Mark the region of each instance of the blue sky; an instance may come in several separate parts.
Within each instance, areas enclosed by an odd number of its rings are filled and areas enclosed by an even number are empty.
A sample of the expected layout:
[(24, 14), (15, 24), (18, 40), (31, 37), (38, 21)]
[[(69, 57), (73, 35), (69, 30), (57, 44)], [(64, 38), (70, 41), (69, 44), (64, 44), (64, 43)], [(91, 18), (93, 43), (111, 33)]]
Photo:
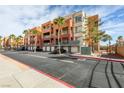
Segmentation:
[[(63, 16), (69, 14), (73, 12), (79, 11), (83, 11), (87, 13), (87, 15), (92, 15), (99, 14), (100, 17), (103, 22), (106, 22), (99, 28), (102, 30), (106, 31), (106, 33), (110, 34), (113, 38), (112, 44), (113, 43), (115, 43), (116, 38), (120, 35), (124, 36), (124, 6), (111, 6), (103, 5), (105, 6), (85, 5), (75, 5), (77, 6), (71, 5), (73, 6), (68, 5), (64, 5), (58, 6), (60, 5), (55, 6), (55, 5), (50, 6), (44, 5), (40, 6), (36, 5), (32, 6), (27, 5), (25, 6), (21, 5), (17, 6), (12, 6), (14, 5), (9, 6), (1, 5), (0, 8), (0, 35), (5, 36), (7, 36), (13, 33), (16, 35), (18, 35), (22, 34), (23, 30), (25, 29), (34, 27), (39, 25), (45, 22), (53, 19), (59, 16)], [(104, 44), (106, 43), (101, 42)]]

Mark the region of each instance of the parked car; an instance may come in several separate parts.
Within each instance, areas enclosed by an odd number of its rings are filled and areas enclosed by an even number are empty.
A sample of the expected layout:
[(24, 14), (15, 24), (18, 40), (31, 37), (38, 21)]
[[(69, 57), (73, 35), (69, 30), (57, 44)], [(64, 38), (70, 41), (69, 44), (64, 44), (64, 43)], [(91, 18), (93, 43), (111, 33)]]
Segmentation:
[[(49, 54), (59, 54), (59, 49), (56, 49)], [(61, 50), (60, 48), (61, 53), (66, 53), (66, 50), (62, 48)]]
[(25, 46), (22, 46), (16, 49), (18, 51), (25, 51)]
[(36, 48), (36, 51), (41, 52), (39, 51), (43, 51), (44, 50), (40, 48)]

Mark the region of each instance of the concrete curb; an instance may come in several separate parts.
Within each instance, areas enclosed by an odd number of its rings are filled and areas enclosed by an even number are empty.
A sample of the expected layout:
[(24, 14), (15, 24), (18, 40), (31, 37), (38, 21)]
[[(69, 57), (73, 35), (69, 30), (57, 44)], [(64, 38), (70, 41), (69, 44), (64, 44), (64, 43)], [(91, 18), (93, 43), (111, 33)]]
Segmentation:
[(124, 64), (124, 60), (114, 59), (110, 58), (98, 57), (89, 56), (81, 55), (70, 54), (70, 56), (81, 59), (85, 58), (89, 59), (93, 59), (100, 60), (107, 61), (110, 62), (108, 61), (115, 62), (123, 62)]

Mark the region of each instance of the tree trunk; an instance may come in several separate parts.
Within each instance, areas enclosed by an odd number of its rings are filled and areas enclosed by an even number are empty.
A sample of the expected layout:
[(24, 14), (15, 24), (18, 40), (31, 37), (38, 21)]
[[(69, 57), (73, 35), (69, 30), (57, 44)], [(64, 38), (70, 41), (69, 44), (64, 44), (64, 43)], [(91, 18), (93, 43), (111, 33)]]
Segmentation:
[(110, 48), (111, 43), (109, 39), (109, 53), (111, 53), (111, 46)]
[(26, 43), (27, 43), (25, 39), (24, 40), (25, 50), (26, 52), (26, 46), (27, 48)]
[(61, 50), (60, 52), (61, 47), (59, 39), (60, 37), (60, 33), (61, 29), (59, 29), (58, 32), (58, 44), (59, 50), (59, 54), (61, 54)]
[(37, 43), (37, 36), (36, 34), (35, 41), (35, 51), (36, 53)]
[(12, 41), (11, 43), (12, 39), (11, 37), (10, 40), (10, 51), (12, 48)]
[(17, 44), (17, 50), (18, 48), (18, 42)]
[(92, 51), (94, 54), (94, 42), (92, 40)]

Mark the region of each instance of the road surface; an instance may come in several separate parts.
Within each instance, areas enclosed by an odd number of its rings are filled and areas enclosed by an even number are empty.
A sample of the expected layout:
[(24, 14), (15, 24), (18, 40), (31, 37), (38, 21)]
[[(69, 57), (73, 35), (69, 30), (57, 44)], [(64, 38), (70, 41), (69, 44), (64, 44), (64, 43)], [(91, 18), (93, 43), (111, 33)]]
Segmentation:
[[(120, 87), (116, 81), (118, 81), (122, 88), (123, 86), (124, 88), (124, 73), (123, 62), (122, 64), (118, 63), (112, 63), (113, 67), (113, 71), (111, 70), (112, 66), (111, 65), (111, 61), (110, 63), (109, 61), (107, 66), (107, 62), (100, 61), (99, 64), (97, 60), (79, 59), (73, 58), (66, 55), (57, 55), (49, 54), (46, 52), (33, 53), (31, 52), (17, 52), (6, 51), (0, 53), (4, 55), (5, 55), (19, 61), (36, 69), (44, 72), (58, 79), (62, 80), (67, 83), (72, 85), (78, 88), (91, 87), (101, 87), (105, 88), (110, 87)], [(114, 75), (117, 78), (115, 80)], [(95, 65), (98, 63), (98, 64), (96, 67)], [(112, 74), (113, 72), (114, 70), (114, 74)], [(110, 81), (110, 85), (109, 83)]]

